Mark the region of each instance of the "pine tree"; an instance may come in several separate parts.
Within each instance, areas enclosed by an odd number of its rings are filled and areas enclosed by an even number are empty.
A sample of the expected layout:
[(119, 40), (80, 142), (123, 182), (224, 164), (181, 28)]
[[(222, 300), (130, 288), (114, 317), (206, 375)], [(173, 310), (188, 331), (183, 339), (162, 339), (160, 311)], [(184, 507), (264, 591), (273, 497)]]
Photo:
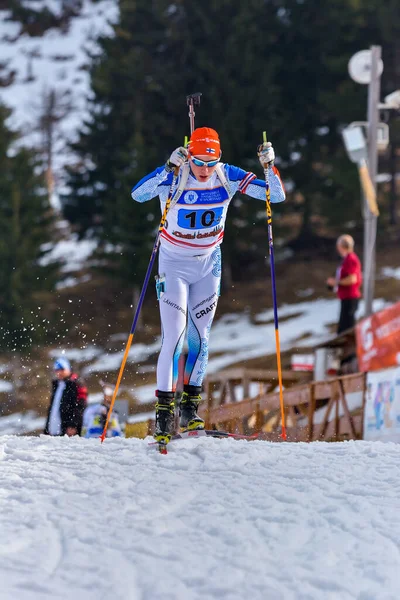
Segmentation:
[(81, 164), (69, 171), (71, 192), (65, 203), (65, 215), (83, 233), (90, 229), (103, 240), (103, 259), (111, 275), (134, 287), (141, 285), (161, 214), (158, 200), (141, 205), (133, 201), (130, 195), (131, 188), (144, 175), (165, 162), (171, 149), (183, 143), (184, 129), (178, 137), (172, 125), (168, 123), (167, 92), (163, 86), (165, 78), (162, 44), (164, 34), (157, 12), (146, 0), (134, 2), (121, 2), (121, 21), (115, 28), (115, 38), (100, 40), (104, 52), (93, 64), (92, 73), (93, 103), (91, 118), (74, 149), (81, 158)]
[[(400, 88), (400, 14), (397, 0), (387, 0), (387, 2), (379, 3), (376, 11), (370, 11), (370, 19), (378, 19), (380, 35), (379, 41), (382, 45), (382, 56), (384, 64), (384, 72), (381, 79), (382, 97)], [(381, 116), (389, 123), (390, 146), (386, 155), (379, 160), (380, 172), (385, 171), (386, 163), (391, 177), (390, 187), (388, 191), (389, 199), (389, 221), (391, 225), (396, 225), (399, 220), (398, 210), (399, 206), (399, 195), (397, 183), (397, 176), (400, 166), (399, 156), (400, 140), (400, 113), (392, 110)]]
[(11, 152), (11, 147), (17, 136), (8, 130), (4, 122), (9, 114), (9, 110), (0, 106), (0, 226), (2, 233), (0, 239), (0, 348), (11, 350), (23, 350), (42, 337), (44, 333), (40, 325), (40, 316), (38, 312), (37, 294), (54, 287), (57, 265), (41, 266), (41, 260), (44, 256), (43, 244), (50, 241), (52, 220), (43, 178), (34, 173), (37, 166), (33, 153), (25, 149)]
[[(274, 208), (275, 219), (274, 230), (279, 236), (279, 213), (293, 209), (293, 200), (301, 206), (302, 214), (301, 237), (303, 241), (314, 234), (314, 218), (329, 226), (355, 219), (361, 222), (359, 183), (356, 170), (347, 158), (340, 133), (344, 125), (365, 116), (366, 89), (353, 83), (347, 74), (347, 63), (353, 53), (379, 39), (379, 26), (372, 18), (378, 0), (369, 0), (368, 5), (354, 0), (332, 0), (328, 7), (316, 0), (276, 0), (269, 2), (258, 0), (209, 0), (207, 10), (195, 0), (176, 0), (173, 5), (165, 0), (121, 2), (120, 22), (116, 25), (114, 38), (101, 40), (102, 53), (94, 61), (92, 70), (93, 106), (91, 116), (76, 148), (82, 162), (70, 174), (71, 191), (64, 213), (83, 231), (94, 228), (113, 252), (108, 256), (115, 275), (136, 286), (141, 283), (160, 214), (156, 200), (142, 206), (132, 203), (129, 189), (144, 175), (163, 163), (174, 148), (181, 144), (189, 126), (184, 104), (186, 94), (196, 91), (203, 92), (202, 103), (196, 113), (196, 126), (208, 125), (217, 129), (221, 136), (224, 161), (253, 171), (262, 177), (255, 150), (265, 129), (278, 155), (277, 165), (288, 184), (288, 205)], [(241, 265), (260, 265), (267, 253), (264, 207), (253, 199), (241, 198), (233, 201), (229, 214), (224, 245), (225, 258), (238, 273)]]
[[(184, 135), (190, 133), (185, 98), (188, 93), (202, 90), (204, 94), (202, 104), (196, 113), (196, 126), (208, 125), (216, 128), (221, 136), (225, 161), (260, 170), (255, 152), (264, 128), (263, 92), (270, 89), (270, 68), (263, 69), (260, 85), (259, 63), (251, 59), (262, 51), (264, 42), (256, 34), (263, 7), (259, 1), (253, 0), (245, 5), (238, 1), (211, 2), (204, 12), (194, 0), (179, 0), (172, 7), (166, 0), (153, 2), (139, 0), (135, 3), (121, 2), (120, 22), (115, 28), (115, 38), (101, 40), (103, 52), (92, 68), (93, 107), (91, 117), (74, 150), (81, 156), (81, 164), (70, 172), (71, 195), (66, 200), (65, 215), (83, 231), (93, 229), (116, 251), (108, 255), (108, 264), (112, 263), (114, 274), (134, 285), (141, 283), (160, 214), (157, 200), (140, 207), (130, 199), (130, 187), (144, 175), (165, 162), (172, 150), (183, 143)], [(243, 252), (243, 246), (247, 246), (247, 235), (263, 206), (255, 200), (245, 201), (239, 208), (232, 206), (233, 228), (245, 223), (236, 255), (232, 249), (232, 261)], [(226, 255), (230, 255), (230, 245), (235, 246), (235, 235), (227, 238)]]

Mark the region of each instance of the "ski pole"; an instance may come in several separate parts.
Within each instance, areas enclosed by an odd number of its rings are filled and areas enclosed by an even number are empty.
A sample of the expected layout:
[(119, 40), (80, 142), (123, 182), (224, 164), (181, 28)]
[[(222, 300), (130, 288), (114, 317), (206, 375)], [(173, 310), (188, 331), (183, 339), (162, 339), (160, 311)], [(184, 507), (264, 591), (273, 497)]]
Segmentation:
[(160, 241), (160, 237), (165, 225), (167, 214), (169, 210), (174, 191), (175, 185), (179, 171), (179, 165), (174, 170), (169, 194), (160, 223), (148, 266), (136, 310), (134, 316), (132, 325), (125, 349), (116, 384), (113, 394), (112, 399), (101, 438), (100, 438), (103, 443), (106, 435), (109, 422), (122, 377), (137, 324), (140, 312), (148, 285), (159, 245)]
[[(274, 318), (276, 347), (279, 388), (280, 407), (281, 411), (282, 429), (282, 438), (286, 441), (285, 409), (284, 411), (281, 357), (279, 329), (277, 303), (275, 269), (274, 256), (273, 237), (272, 226), (272, 213), (270, 197), (269, 170), (269, 164), (264, 170), (265, 181), (266, 185), (266, 209), (267, 217), (268, 237), (271, 275)], [(265, 144), (267, 140), (266, 132), (264, 130), (263, 135), (263, 143)]]

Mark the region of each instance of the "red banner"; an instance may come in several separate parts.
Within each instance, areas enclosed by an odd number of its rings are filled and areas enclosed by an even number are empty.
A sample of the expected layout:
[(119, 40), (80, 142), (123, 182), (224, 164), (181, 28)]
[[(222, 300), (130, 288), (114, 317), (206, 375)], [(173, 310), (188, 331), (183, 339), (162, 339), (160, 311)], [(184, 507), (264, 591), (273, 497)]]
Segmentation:
[(373, 371), (400, 365), (400, 302), (397, 303), (362, 320), (356, 326), (357, 353), (359, 368), (361, 372)]

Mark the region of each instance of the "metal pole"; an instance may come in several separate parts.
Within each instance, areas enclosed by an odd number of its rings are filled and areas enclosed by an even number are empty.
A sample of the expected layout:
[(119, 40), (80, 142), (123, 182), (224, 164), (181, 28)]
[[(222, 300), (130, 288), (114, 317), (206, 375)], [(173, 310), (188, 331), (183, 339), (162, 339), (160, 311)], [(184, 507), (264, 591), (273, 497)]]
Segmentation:
[[(381, 46), (371, 46), (371, 78), (368, 89), (368, 111), (367, 115), (368, 125), (368, 167), (372, 183), (376, 191), (376, 179), (378, 162), (377, 141), (377, 131), (379, 119), (378, 105), (380, 96), (380, 77), (378, 69), (381, 56)], [(365, 307), (365, 316), (369, 316), (372, 312), (372, 306), (374, 294), (375, 275), (377, 218), (370, 210), (366, 199), (364, 196), (364, 250), (363, 248), (364, 276), (363, 291)]]
[(194, 106), (196, 106), (200, 105), (200, 101), (202, 94), (203, 93), (192, 93), (194, 94), (187, 95), (187, 104), (189, 108), (190, 132), (193, 133), (195, 126), (195, 115)]

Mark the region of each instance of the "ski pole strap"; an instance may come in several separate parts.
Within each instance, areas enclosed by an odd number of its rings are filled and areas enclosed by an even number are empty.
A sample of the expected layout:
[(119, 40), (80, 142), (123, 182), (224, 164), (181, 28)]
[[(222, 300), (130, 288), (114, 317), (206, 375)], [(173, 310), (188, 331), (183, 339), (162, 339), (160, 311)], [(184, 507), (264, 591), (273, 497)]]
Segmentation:
[(228, 180), (225, 174), (222, 164), (218, 163), (216, 167), (216, 169), (217, 175), (220, 181), (227, 192), (229, 197), (233, 196), (232, 195)]
[(189, 175), (190, 167), (188, 163), (185, 163), (181, 169), (180, 168), (180, 173), (178, 181), (178, 185), (176, 190), (172, 198), (169, 209), (177, 203), (186, 187)]

